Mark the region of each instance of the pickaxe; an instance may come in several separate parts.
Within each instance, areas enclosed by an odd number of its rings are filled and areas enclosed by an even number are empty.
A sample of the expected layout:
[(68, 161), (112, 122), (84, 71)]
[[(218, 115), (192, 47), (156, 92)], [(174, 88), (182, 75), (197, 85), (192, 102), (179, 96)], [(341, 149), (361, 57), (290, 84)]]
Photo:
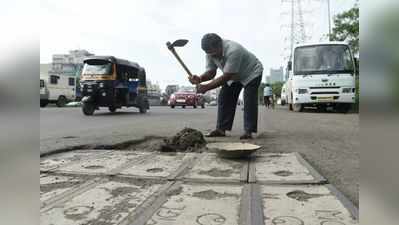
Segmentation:
[(167, 47), (172, 53), (176, 58), (182, 66), (189, 76), (190, 78), (192, 75), (192, 73), (190, 71), (179, 56), (176, 51), (174, 47), (181, 47), (185, 46), (188, 42), (188, 40), (184, 39), (179, 39), (173, 42), (174, 43), (168, 42), (166, 43)]

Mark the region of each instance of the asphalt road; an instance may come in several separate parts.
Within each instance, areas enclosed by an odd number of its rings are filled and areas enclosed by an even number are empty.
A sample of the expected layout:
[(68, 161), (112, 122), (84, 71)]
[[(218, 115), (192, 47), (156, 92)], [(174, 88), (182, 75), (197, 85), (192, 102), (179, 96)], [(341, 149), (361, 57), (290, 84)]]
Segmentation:
[[(359, 199), (359, 179), (360, 175), (359, 132), (359, 114), (319, 113), (311, 110), (301, 113), (290, 112), (284, 107), (279, 107), (273, 110), (260, 107), (259, 114), (259, 131), (256, 138), (250, 142), (263, 145), (261, 152), (299, 152), (324, 176), (358, 206)], [(180, 108), (171, 109), (167, 107), (152, 107), (148, 114), (140, 114), (136, 108), (119, 110), (113, 115), (105, 109), (95, 112), (94, 116), (87, 117), (83, 115), (80, 108), (41, 108), (40, 119), (40, 153), (81, 145), (92, 144), (114, 144), (130, 140), (140, 139), (150, 136), (171, 136), (185, 127), (191, 127), (207, 133), (215, 127), (216, 115), (216, 107), (208, 107), (204, 109)], [(238, 105), (233, 130), (224, 140), (229, 141), (238, 141), (243, 127), (242, 121), (243, 117), (241, 107)]]

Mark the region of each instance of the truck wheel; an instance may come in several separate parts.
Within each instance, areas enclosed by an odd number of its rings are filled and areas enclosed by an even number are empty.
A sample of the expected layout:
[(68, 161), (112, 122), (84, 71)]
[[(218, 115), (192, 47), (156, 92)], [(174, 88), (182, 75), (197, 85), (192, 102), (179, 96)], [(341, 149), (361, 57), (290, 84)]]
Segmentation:
[(182, 108), (185, 108), (187, 106), (183, 105)]
[(40, 103), (40, 107), (46, 107), (48, 105), (48, 101), (46, 100), (41, 100)]
[(169, 106), (173, 109), (176, 107), (173, 105)]
[(294, 112), (301, 112), (303, 109), (303, 105), (301, 104), (293, 104), (292, 108)]
[(147, 106), (142, 105), (142, 106), (139, 107), (139, 111), (141, 114), (145, 114), (147, 111)]
[(348, 113), (351, 108), (351, 104), (344, 103), (340, 103), (342, 104), (337, 104), (339, 105), (335, 106), (336, 111), (338, 111), (340, 113)]
[(293, 111), (293, 107), (292, 104), (289, 104), (289, 111)]
[(57, 99), (56, 106), (59, 107), (64, 107), (66, 104), (67, 103), (67, 99), (63, 96), (59, 96), (58, 101)]
[(201, 108), (205, 108), (205, 104), (203, 104), (202, 103)]
[(193, 105), (193, 108), (197, 108), (197, 105)]
[(112, 106), (109, 106), (108, 108), (110, 112), (114, 113), (116, 111), (116, 107)]
[(96, 107), (95, 108), (94, 104), (90, 103), (83, 103), (82, 107), (82, 111), (84, 114), (84, 115), (88, 116), (93, 115), (94, 112)]
[(327, 106), (325, 105), (319, 105), (318, 107), (317, 105), (317, 110), (320, 112), (327, 112)]

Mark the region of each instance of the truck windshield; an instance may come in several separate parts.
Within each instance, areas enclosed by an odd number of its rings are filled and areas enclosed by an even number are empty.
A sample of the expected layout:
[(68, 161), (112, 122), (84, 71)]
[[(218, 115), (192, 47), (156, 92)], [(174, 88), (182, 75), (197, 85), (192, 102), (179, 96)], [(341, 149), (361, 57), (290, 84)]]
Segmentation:
[(82, 72), (83, 75), (111, 75), (112, 73), (112, 63), (109, 62), (104, 60), (89, 60), (85, 62)]
[(344, 45), (319, 45), (317, 46), (313, 46), (299, 47), (295, 49), (294, 58), (294, 74), (297, 75), (319, 74), (344, 73), (352, 73), (354, 69), (353, 66), (353, 61), (348, 46)]

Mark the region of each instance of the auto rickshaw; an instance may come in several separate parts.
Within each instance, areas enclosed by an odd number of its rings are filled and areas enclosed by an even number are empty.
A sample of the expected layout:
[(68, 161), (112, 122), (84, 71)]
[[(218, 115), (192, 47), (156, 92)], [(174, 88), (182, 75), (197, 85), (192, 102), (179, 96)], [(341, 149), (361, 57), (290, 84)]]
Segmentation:
[(137, 107), (141, 113), (145, 113), (149, 108), (149, 103), (147, 95), (146, 78), (145, 70), (136, 63), (110, 56), (92, 56), (86, 59), (85, 57), (83, 69), (81, 75), (80, 85), (82, 94), (82, 110), (85, 115), (93, 115), (94, 111), (100, 107), (108, 107), (110, 112), (114, 112), (123, 106), (128, 107)]

